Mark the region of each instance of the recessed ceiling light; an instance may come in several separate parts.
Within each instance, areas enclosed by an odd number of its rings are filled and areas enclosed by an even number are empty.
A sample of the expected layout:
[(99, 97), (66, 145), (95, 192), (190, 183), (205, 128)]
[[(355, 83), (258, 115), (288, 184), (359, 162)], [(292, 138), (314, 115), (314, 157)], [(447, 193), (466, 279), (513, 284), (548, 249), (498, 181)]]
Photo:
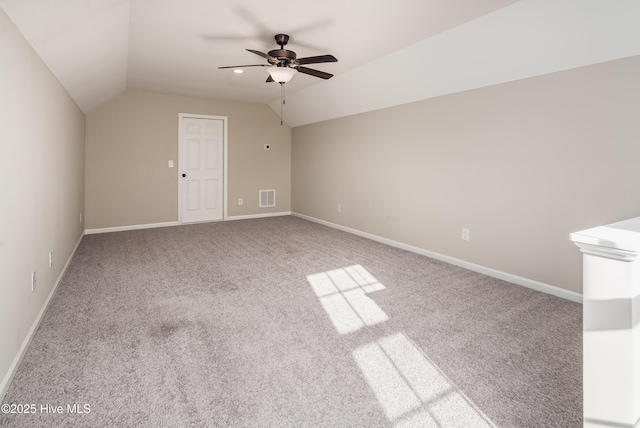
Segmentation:
[(244, 73), (244, 70), (240, 69), (234, 69), (233, 72), (237, 74), (241, 74)]

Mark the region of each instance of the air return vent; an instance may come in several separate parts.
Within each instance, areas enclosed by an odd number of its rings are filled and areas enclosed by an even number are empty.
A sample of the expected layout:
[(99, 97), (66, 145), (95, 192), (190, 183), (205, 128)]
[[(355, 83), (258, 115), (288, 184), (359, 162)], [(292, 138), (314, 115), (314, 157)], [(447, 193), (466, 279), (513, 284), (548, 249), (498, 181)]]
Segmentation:
[(259, 193), (259, 207), (275, 207), (275, 190), (260, 190)]

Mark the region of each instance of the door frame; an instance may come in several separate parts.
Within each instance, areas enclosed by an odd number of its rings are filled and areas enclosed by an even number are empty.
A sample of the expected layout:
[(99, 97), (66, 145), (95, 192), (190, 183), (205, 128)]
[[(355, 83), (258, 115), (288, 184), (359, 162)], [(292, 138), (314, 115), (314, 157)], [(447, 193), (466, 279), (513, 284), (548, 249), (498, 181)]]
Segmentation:
[(178, 191), (178, 223), (182, 225), (182, 185), (181, 156), (184, 147), (183, 134), (183, 118), (209, 119), (223, 120), (223, 209), (222, 221), (227, 220), (227, 194), (228, 172), (228, 116), (219, 116), (196, 114), (178, 113), (178, 146), (177, 169)]

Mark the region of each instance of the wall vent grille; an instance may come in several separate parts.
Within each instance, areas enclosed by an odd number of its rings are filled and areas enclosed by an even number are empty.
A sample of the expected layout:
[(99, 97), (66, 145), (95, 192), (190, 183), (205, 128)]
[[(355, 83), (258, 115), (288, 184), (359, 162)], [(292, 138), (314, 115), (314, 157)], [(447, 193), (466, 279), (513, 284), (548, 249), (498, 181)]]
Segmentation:
[(275, 207), (275, 190), (271, 189), (273, 190), (260, 190), (259, 193), (259, 206), (260, 208), (267, 207)]

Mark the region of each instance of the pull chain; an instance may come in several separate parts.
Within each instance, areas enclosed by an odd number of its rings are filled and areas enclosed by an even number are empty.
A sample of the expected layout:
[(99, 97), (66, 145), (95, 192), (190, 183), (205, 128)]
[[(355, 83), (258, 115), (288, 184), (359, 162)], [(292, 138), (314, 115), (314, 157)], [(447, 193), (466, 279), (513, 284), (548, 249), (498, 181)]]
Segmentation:
[(285, 103), (285, 94), (284, 83), (280, 83), (281, 87), (281, 126), (283, 126), (283, 118), (284, 120), (283, 111), (283, 107)]

